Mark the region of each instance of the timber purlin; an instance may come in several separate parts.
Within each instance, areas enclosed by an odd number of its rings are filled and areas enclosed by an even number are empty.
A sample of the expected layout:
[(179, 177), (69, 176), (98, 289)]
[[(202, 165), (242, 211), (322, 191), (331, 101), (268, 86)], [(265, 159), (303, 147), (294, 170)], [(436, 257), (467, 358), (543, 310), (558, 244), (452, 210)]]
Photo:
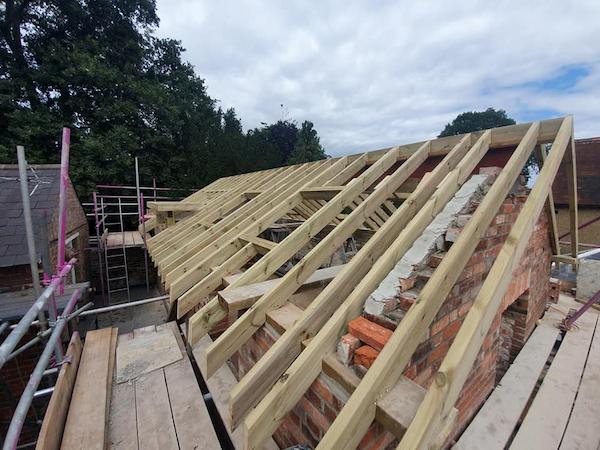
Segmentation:
[[(505, 226), (508, 235), (463, 322), (410, 425), (399, 443), (399, 448), (425, 448), (442, 444), (434, 437), (451, 434), (456, 418), (455, 404), (493, 321), (499, 327), (497, 314), (542, 209), (549, 204), (550, 187), (562, 160), (566, 157), (573, 239), (577, 243), (576, 185), (572, 117), (566, 117), (447, 137), (349, 156), (220, 179), (184, 200), (190, 206), (171, 205), (174, 220), (149, 240), (149, 251), (171, 296), (171, 307), (180, 320), (187, 320), (188, 341), (192, 347), (226, 318), (230, 326), (207, 348), (201, 364), (209, 377), (258, 333), (262, 333), (269, 313), (279, 308), (318, 270), (328, 266), (333, 254), (354, 234), (368, 229), (370, 234), (340, 271), (304, 309), (299, 317), (245, 370), (231, 391), (230, 404), (233, 425), (244, 424), (246, 448), (259, 448), (269, 439), (321, 374), (325, 358), (333, 352), (349, 321), (360, 315), (364, 301), (372, 293), (464, 183), (498, 151), (504, 166), (444, 257), (433, 268), (422, 289), (368, 371), (333, 418), (333, 423), (312, 442), (320, 448), (355, 448), (372, 430), (379, 401), (401, 378), (423, 334), (428, 329), (502, 205), (534, 149), (544, 164), (512, 227)], [(268, 291), (259, 296), (246, 295), (248, 309), (240, 314), (221, 298), (275, 277)], [(269, 242), (267, 230), (290, 221), (298, 222), (281, 242)], [(177, 211), (192, 207), (197, 209), (177, 222)], [(240, 275), (225, 287), (222, 279), (239, 271)], [(555, 230), (555, 216), (546, 208), (551, 230)], [(546, 156), (539, 145), (552, 143), (552, 150)], [(208, 302), (195, 311), (208, 296)]]

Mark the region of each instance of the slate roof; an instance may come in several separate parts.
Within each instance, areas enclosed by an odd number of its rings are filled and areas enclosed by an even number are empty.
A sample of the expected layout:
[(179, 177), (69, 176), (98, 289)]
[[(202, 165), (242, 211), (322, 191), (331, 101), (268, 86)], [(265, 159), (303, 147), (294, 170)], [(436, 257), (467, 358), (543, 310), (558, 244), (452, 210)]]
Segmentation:
[[(0, 268), (25, 264), (29, 262), (24, 219), (20, 189), (18, 168), (14, 166), (0, 166)], [(45, 166), (35, 166), (28, 170), (28, 184), (30, 193), (38, 185), (30, 199), (34, 232), (36, 239), (36, 249), (39, 257), (41, 246), (39, 239), (40, 234), (39, 229), (44, 223), (49, 224), (52, 219), (53, 212), (58, 208), (60, 184), (60, 168), (54, 164)]]

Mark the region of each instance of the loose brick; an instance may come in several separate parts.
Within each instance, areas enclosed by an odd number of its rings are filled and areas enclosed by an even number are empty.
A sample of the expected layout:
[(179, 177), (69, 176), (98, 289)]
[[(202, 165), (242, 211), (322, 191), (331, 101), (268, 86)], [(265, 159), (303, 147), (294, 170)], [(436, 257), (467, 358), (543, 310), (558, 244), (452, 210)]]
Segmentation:
[(445, 255), (444, 253), (436, 253), (432, 255), (431, 256), (429, 262), (429, 266), (433, 268), (437, 268)]
[(354, 364), (362, 366), (366, 368), (370, 368), (373, 363), (378, 356), (379, 352), (373, 348), (367, 345), (364, 345), (357, 349), (355, 353), (354, 360)]
[(377, 350), (381, 350), (385, 344), (393, 334), (392, 331), (387, 329), (382, 326), (368, 320), (361, 316), (360, 316), (348, 323), (348, 328), (351, 334), (372, 347)]
[(337, 352), (338, 358), (343, 364), (347, 365), (351, 365), (354, 357), (354, 353), (356, 349), (360, 347), (361, 343), (359, 339), (351, 334), (347, 334), (342, 336), (338, 344), (337, 348)]

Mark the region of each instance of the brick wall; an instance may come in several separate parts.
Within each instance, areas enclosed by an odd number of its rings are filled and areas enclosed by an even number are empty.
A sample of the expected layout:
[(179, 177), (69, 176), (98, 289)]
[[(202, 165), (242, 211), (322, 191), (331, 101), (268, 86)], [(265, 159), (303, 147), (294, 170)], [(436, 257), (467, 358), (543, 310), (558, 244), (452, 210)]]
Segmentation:
[[(537, 320), (542, 314), (550, 297), (550, 249), (547, 216), (542, 212), (524, 255), (513, 275), (510, 286), (455, 406), (458, 410), (457, 424), (451, 437), (457, 436), (472, 418), (496, 384), (497, 380), (531, 333)], [(434, 321), (416, 350), (404, 374), (425, 388), (429, 386), (498, 254), (526, 198), (520, 190), (507, 197), (452, 290), (444, 302)], [(322, 373), (291, 412), (286, 417), (273, 437), (282, 448), (300, 443), (315, 447), (347, 399), (349, 394), (333, 379)], [(382, 315), (357, 318), (362, 324), (367, 323), (370, 335), (362, 334), (351, 326), (349, 334), (343, 338), (345, 345), (355, 351), (345, 363), (350, 364), (359, 376), (363, 375), (406, 312), (445, 254), (440, 251), (429, 258), (428, 265), (413, 278), (401, 281), (403, 292), (390, 303), (390, 308)], [(275, 341), (279, 335), (268, 325), (264, 325), (232, 359), (234, 372), (240, 379)], [(375, 422), (359, 446), (363, 449), (374, 449), (394, 447), (398, 440)], [(473, 202), (468, 210), (446, 234), (446, 246), (451, 247), (477, 205)]]
[(17, 266), (13, 266), (0, 268), (0, 292), (8, 292), (26, 289), (32, 287), (32, 279), (29, 265), (19, 265)]
[[(0, 436), (6, 436), (9, 424), (19, 399), (43, 349), (41, 344), (34, 346), (8, 362), (0, 370)], [(29, 443), (36, 439), (41, 425), (49, 397), (43, 397), (34, 400), (28, 414), (20, 437), (19, 444)], [(33, 329), (22, 338), (21, 345), (35, 337), (36, 328)], [(49, 377), (44, 377), (39, 389), (48, 387)], [(9, 334), (6, 330), (0, 337), (1, 341)]]

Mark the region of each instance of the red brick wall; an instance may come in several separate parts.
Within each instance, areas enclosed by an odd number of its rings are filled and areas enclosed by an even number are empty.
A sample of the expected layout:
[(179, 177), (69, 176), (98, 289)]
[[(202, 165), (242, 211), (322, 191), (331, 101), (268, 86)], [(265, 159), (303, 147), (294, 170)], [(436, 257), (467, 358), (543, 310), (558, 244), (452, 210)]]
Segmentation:
[[(536, 321), (543, 312), (550, 295), (549, 276), (551, 254), (547, 218), (542, 212), (522, 260), (514, 273), (512, 281), (502, 305), (485, 339), (481, 350), (456, 405), (459, 412), (453, 438), (465, 427), (483, 403), (495, 385), (498, 370), (505, 370), (509, 360), (519, 350), (535, 326)], [(501, 248), (526, 198), (521, 195), (510, 195), (505, 201), (437, 315), (428, 333), (415, 352), (404, 374), (424, 387), (428, 387), (447, 352)], [(322, 373), (299, 403), (284, 420), (274, 436), (277, 443), (284, 447), (301, 443), (313, 446), (320, 440), (349, 396), (342, 386)], [(273, 343), (278, 336), (270, 327), (264, 325), (235, 356), (232, 361), (239, 377), (243, 376)], [(395, 437), (374, 423), (362, 443), (360, 448), (369, 449), (384, 448), (395, 443)], [(406, 311), (411, 306), (411, 300), (400, 297), (399, 305)], [(432, 255), (430, 265), (435, 267), (444, 255)], [(378, 323), (394, 330), (394, 324), (385, 320)], [(416, 286), (427, 280), (420, 276)], [(513, 324), (510, 333), (505, 329), (508, 324)], [(459, 233), (461, 229), (454, 229), (453, 234)], [(472, 204), (473, 212), (477, 205)]]
[[(0, 436), (6, 436), (9, 424), (19, 399), (43, 349), (42, 345), (38, 344), (6, 363), (0, 370)], [(45, 411), (49, 397), (43, 397), (38, 399), (34, 399), (20, 437), (19, 444), (24, 444), (34, 441), (37, 437)], [(35, 337), (36, 330), (34, 326), (21, 340), (21, 345)], [(49, 377), (45, 377), (40, 385), (39, 390), (48, 387)], [(6, 330), (0, 337), (1, 341), (9, 334)]]
[(8, 292), (21, 290), (29, 288), (32, 286), (32, 279), (29, 265), (17, 265), (19, 266), (4, 267), (0, 269), (0, 292)]

